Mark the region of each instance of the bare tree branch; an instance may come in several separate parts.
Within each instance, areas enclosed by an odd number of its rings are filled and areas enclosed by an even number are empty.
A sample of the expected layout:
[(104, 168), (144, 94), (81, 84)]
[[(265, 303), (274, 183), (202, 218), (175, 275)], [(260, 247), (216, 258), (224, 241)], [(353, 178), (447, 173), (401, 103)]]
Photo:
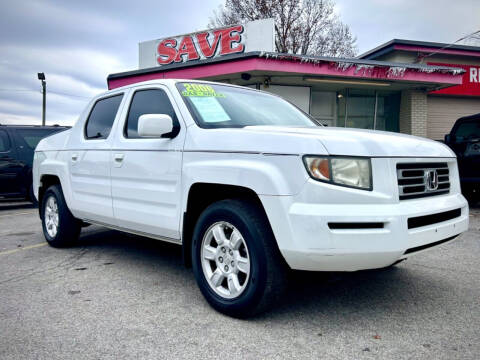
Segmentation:
[(334, 11), (334, 0), (226, 0), (224, 5), (219, 8), (210, 19), (209, 27), (223, 26), (250, 21), (269, 18), (273, 18), (275, 22), (275, 44), (277, 52), (324, 56), (351, 57), (355, 56), (357, 52), (356, 38), (351, 32), (348, 26), (342, 23)]

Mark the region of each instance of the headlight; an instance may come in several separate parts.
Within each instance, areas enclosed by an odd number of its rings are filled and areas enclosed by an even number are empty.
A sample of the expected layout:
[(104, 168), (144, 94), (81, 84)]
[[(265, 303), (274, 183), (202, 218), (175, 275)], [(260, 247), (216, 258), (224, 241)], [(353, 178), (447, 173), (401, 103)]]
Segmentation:
[(368, 190), (372, 190), (371, 171), (371, 159), (350, 157), (327, 157), (305, 156), (304, 161), (307, 171), (312, 178), (316, 180), (331, 183), (338, 185)]

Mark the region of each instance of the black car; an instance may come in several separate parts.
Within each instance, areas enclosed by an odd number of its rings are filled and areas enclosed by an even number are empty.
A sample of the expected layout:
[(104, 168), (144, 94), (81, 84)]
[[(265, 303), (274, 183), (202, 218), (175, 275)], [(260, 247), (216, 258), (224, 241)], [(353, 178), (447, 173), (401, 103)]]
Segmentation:
[(445, 143), (454, 151), (457, 156), (462, 192), (471, 203), (477, 203), (480, 199), (480, 113), (471, 116), (463, 117), (458, 119), (451, 130), (450, 134), (445, 135)]
[(35, 203), (36, 201), (32, 189), (32, 167), (34, 152), (35, 148), (41, 139), (58, 132), (68, 129), (70, 127), (52, 126), (3, 125), (0, 125), (0, 198), (24, 198)]

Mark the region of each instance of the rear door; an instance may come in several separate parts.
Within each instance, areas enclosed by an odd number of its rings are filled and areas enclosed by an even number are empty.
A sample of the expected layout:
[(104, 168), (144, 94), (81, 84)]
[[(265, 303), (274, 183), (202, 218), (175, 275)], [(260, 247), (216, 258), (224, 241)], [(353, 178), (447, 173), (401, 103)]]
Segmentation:
[(111, 191), (110, 168), (110, 151), (114, 133), (113, 128), (121, 109), (124, 92), (98, 99), (91, 108), (85, 123), (80, 124), (83, 128), (74, 128), (74, 132), (70, 138), (68, 157), (71, 188), (71, 194), (74, 200), (72, 204), (74, 212), (78, 217), (100, 223), (114, 225)]
[[(113, 207), (116, 220), (119, 227), (151, 235), (155, 235), (174, 242), (179, 241), (179, 222), (181, 210), (181, 180), (182, 152), (185, 135), (185, 128), (179, 111), (167, 87), (159, 85), (152, 85), (131, 90), (129, 105), (124, 107), (123, 121), (120, 121), (112, 150), (111, 171)], [(172, 117), (174, 124), (181, 125), (178, 135), (173, 138), (140, 138), (137, 132), (138, 118), (144, 114), (167, 114)]]
[(0, 195), (7, 196), (12, 196), (21, 195), (21, 183), (19, 177), (21, 173), (22, 169), (21, 163), (18, 159), (18, 155), (15, 148), (13, 140), (6, 130), (0, 129)]

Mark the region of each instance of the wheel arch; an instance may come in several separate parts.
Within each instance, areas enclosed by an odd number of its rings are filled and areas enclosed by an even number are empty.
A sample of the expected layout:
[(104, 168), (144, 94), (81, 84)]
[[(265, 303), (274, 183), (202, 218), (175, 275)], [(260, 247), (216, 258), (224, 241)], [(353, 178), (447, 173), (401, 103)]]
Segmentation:
[(41, 205), (45, 192), (50, 186), (55, 185), (61, 185), (60, 177), (54, 174), (42, 174), (39, 180), (38, 197), (39, 209), (39, 213), (41, 216), (42, 207)]
[(210, 205), (221, 200), (230, 199), (239, 199), (251, 202), (258, 206), (268, 223), (270, 225), (265, 209), (257, 193), (250, 188), (241, 186), (212, 183), (197, 182), (191, 185), (188, 194), (184, 213), (183, 214), (182, 237), (182, 256), (186, 267), (191, 267), (191, 251), (193, 230), (200, 214)]

